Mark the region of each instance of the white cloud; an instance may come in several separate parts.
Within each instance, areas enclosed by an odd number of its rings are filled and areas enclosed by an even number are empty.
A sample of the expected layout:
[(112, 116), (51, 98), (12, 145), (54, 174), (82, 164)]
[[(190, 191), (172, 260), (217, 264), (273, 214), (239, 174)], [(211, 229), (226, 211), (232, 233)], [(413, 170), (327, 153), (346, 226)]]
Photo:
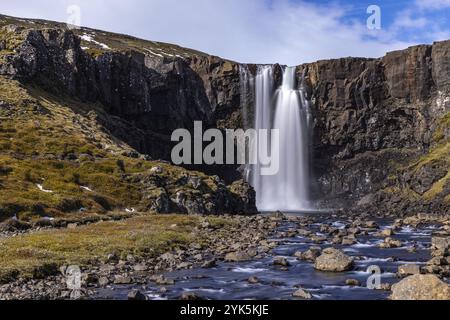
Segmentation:
[(416, 6), (422, 9), (427, 10), (435, 10), (439, 9), (448, 8), (450, 7), (450, 0), (416, 0)]
[(414, 17), (415, 11), (410, 9), (402, 11), (398, 14), (396, 19), (391, 27), (393, 30), (398, 31), (402, 28), (423, 28), (427, 26), (429, 22), (427, 18), (423, 16)]
[[(303, 2), (294, 2), (287, 0), (191, 0), (187, 1), (175, 0), (46, 0), (39, 1), (15, 0), (0, 2), (0, 12), (11, 15), (51, 19), (63, 21), (67, 19), (66, 10), (69, 5), (78, 4), (82, 11), (81, 23), (89, 27), (130, 34), (152, 40), (174, 43), (242, 62), (271, 63), (278, 62), (292, 65), (323, 59), (351, 56), (380, 57), (387, 51), (400, 49), (413, 44), (396, 40), (394, 30), (372, 31), (367, 29), (364, 20), (343, 22), (348, 6), (344, 7), (323, 4), (319, 5)], [(398, 22), (404, 26), (418, 22), (411, 19)], [(366, 8), (361, 8), (361, 17), (365, 16)], [(438, 2), (438, 0), (428, 0), (428, 2)]]

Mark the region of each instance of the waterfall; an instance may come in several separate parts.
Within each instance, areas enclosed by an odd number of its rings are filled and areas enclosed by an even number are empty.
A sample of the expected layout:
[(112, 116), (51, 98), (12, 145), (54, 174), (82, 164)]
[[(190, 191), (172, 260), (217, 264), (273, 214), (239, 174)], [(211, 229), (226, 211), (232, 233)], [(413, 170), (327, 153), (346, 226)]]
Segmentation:
[(297, 84), (295, 67), (284, 68), (282, 83), (278, 89), (274, 90), (274, 66), (259, 66), (255, 78), (254, 113), (254, 129), (278, 129), (280, 136), (280, 146), (279, 151), (280, 169), (277, 175), (265, 176), (259, 174), (260, 164), (253, 165), (250, 170), (249, 181), (256, 191), (257, 195), (257, 206), (260, 211), (300, 211), (311, 210), (309, 189), (310, 181), (310, 146), (312, 122), (309, 103), (306, 97), (303, 76), (301, 82)]

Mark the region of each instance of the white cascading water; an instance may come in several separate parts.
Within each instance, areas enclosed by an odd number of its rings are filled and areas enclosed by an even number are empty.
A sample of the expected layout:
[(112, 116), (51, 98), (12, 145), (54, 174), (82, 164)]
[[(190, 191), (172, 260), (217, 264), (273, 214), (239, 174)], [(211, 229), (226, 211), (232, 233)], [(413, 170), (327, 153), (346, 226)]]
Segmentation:
[(309, 103), (306, 98), (303, 78), (300, 84), (300, 88), (297, 87), (296, 74), (296, 67), (286, 67), (283, 72), (283, 79), (281, 87), (274, 91), (273, 66), (259, 66), (255, 81), (255, 129), (278, 129), (280, 134), (280, 169), (277, 175), (265, 176), (260, 175), (259, 165), (253, 166), (250, 182), (257, 192), (257, 206), (260, 211), (306, 211), (311, 209), (309, 190), (310, 176), (309, 160), (312, 120)]

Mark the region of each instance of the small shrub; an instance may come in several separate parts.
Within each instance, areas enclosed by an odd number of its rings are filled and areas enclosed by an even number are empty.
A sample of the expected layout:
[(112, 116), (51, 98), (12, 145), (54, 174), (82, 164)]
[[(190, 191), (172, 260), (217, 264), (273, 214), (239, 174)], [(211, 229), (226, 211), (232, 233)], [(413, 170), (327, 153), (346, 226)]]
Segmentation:
[(44, 279), (50, 276), (53, 276), (58, 274), (59, 273), (57, 265), (53, 263), (50, 263), (37, 267), (33, 270), (33, 278), (36, 279)]
[(37, 203), (32, 205), (31, 206), (30, 210), (32, 215), (36, 215), (41, 216), (45, 215), (45, 206), (43, 204)]
[(20, 274), (19, 270), (7, 270), (5, 271), (1, 270), (0, 273), (0, 284), (6, 284), (10, 283), (14, 281), (18, 278)]
[(10, 232), (27, 230), (31, 228), (31, 226), (29, 223), (22, 221), (21, 221), (14, 219), (9, 219), (5, 221), (0, 225), (0, 230), (4, 231), (8, 231)]
[(119, 159), (116, 162), (116, 163), (118, 167), (121, 172), (125, 172), (125, 164), (123, 160)]
[(81, 181), (80, 174), (76, 173), (72, 173), (72, 177), (70, 181), (71, 182), (78, 185), (81, 185)]
[(112, 207), (109, 201), (104, 197), (96, 195), (97, 196), (93, 196), (93, 200), (98, 204), (104, 209), (107, 211), (111, 211), (112, 209)]
[(65, 198), (61, 200), (56, 207), (59, 210), (66, 213), (78, 210), (83, 207), (82, 201), (78, 199), (69, 198)]
[(23, 177), (26, 182), (30, 182), (33, 183), (33, 179), (32, 175), (31, 170), (26, 170), (24, 173), (24, 177)]
[(5, 166), (0, 166), (0, 176), (6, 176), (10, 174), (13, 170), (12, 168)]

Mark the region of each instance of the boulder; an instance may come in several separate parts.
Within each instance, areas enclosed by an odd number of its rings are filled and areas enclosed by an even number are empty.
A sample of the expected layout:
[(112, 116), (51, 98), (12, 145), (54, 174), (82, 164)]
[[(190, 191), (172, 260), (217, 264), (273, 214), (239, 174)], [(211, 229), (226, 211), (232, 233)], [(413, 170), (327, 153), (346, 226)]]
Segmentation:
[(321, 251), (322, 251), (320, 247), (310, 247), (308, 250), (302, 253), (303, 252), (296, 252), (295, 255), (299, 260), (303, 260), (313, 262), (321, 255)]
[(98, 281), (98, 285), (101, 287), (106, 287), (110, 282), (108, 278), (106, 277), (100, 277)]
[(128, 295), (128, 300), (133, 301), (143, 301), (147, 300), (147, 297), (138, 290), (132, 290)]
[(349, 286), (357, 287), (361, 286), (361, 284), (359, 280), (353, 279), (349, 279), (347, 280), (346, 281), (346, 285)]
[(286, 258), (282, 257), (276, 257), (273, 262), (274, 265), (279, 266), (287, 267), (291, 265), (290, 264), (288, 260)]
[(302, 289), (299, 289), (293, 293), (293, 297), (307, 300), (312, 299), (312, 295), (308, 292)]
[(412, 264), (409, 264), (401, 266), (398, 269), (398, 275), (402, 277), (419, 274), (421, 273), (420, 267), (417, 265)]
[(448, 252), (450, 245), (450, 237), (433, 237), (432, 240), (432, 250), (438, 251), (444, 253), (444, 254)]
[(413, 275), (392, 286), (392, 294), (390, 299), (395, 300), (450, 300), (450, 290), (449, 285), (440, 280), (439, 278), (433, 275)]
[(206, 269), (213, 268), (217, 266), (217, 261), (215, 259), (211, 259), (211, 260), (206, 261), (202, 264), (202, 268)]
[(331, 272), (342, 272), (350, 270), (353, 268), (354, 262), (352, 258), (346, 255), (342, 251), (332, 248), (328, 248), (322, 251), (322, 255), (317, 258), (315, 262), (315, 269), (320, 271)]
[(227, 262), (243, 262), (251, 260), (251, 256), (245, 252), (243, 251), (236, 251), (238, 252), (233, 252), (229, 253), (226, 255), (224, 260)]
[(116, 275), (114, 280), (114, 284), (119, 285), (131, 284), (132, 283), (132, 279), (129, 277), (128, 276)]
[(381, 236), (386, 237), (391, 237), (395, 234), (394, 233), (393, 229), (386, 229), (382, 231), (381, 232)]
[(380, 244), (379, 245), (378, 247), (382, 249), (399, 248), (403, 246), (403, 245), (402, 241), (398, 240), (395, 240), (389, 237), (387, 238), (385, 238), (384, 242)]
[(198, 294), (191, 292), (186, 292), (181, 295), (180, 300), (185, 301), (199, 301), (204, 300)]
[(253, 284), (257, 284), (259, 283), (259, 279), (255, 276), (253, 276), (248, 279), (248, 283)]

